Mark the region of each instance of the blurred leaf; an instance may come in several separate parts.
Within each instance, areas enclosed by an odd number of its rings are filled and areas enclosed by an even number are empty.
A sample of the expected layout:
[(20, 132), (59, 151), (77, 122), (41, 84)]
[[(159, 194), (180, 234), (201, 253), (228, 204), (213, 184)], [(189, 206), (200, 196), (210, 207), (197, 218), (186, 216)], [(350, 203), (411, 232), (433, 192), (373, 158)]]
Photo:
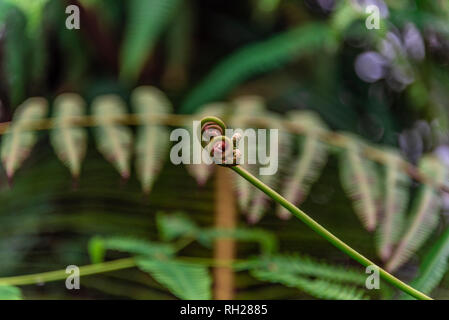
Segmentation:
[(131, 131), (128, 127), (113, 123), (122, 117), (127, 114), (126, 106), (121, 98), (115, 95), (105, 95), (95, 98), (92, 105), (93, 105), (93, 113), (99, 123), (99, 127), (95, 128), (96, 137), (98, 149), (108, 161), (112, 163), (119, 172), (123, 178), (127, 179), (130, 175), (130, 162), (132, 143), (132, 135)]
[[(136, 169), (138, 177), (141, 182), (142, 188), (145, 193), (149, 193), (155, 180), (163, 165), (168, 153), (169, 143), (169, 132), (167, 128), (161, 125), (149, 124), (139, 126), (136, 141)], [(154, 120), (154, 116), (163, 115), (168, 115), (171, 111), (171, 104), (165, 95), (155, 87), (140, 87), (134, 90), (131, 98), (134, 111), (143, 120)]]
[(41, 24), (42, 20), (43, 9), (49, 0), (31, 0), (33, 1), (25, 0), (2, 0), (8, 2), (20, 9), (25, 15), (27, 19), (27, 28), (30, 35), (33, 36), (36, 34), (41, 27), (39, 25)]
[(278, 247), (278, 242), (275, 236), (269, 232), (262, 229), (238, 227), (233, 229), (204, 229), (199, 232), (197, 237), (199, 242), (206, 246), (211, 247), (214, 240), (220, 238), (224, 238), (235, 239), (239, 241), (251, 242), (255, 242), (259, 243), (262, 253), (269, 254), (277, 251)]
[[(406, 222), (406, 228), (396, 249), (387, 264), (386, 269), (391, 272), (396, 270), (412, 256), (424, 243), (435, 229), (438, 223), (439, 217), (439, 213), (441, 206), (441, 199), (436, 189), (432, 186), (423, 184), (419, 188), (418, 194), (413, 200), (411, 213)], [(432, 177), (435, 182), (439, 184), (445, 181), (447, 173), (445, 166), (435, 157), (430, 155), (426, 155), (420, 159), (419, 167), (420, 171), (428, 176)]]
[[(144, 240), (131, 238), (127, 237), (114, 237), (112, 238), (106, 238), (102, 239), (103, 243), (102, 245), (105, 249), (126, 252), (130, 253), (149, 257), (162, 256), (164, 257), (171, 256), (175, 253), (175, 249), (170, 244), (152, 242)], [(98, 242), (101, 240), (95, 240)]]
[(185, 213), (165, 214), (160, 211), (157, 215), (156, 220), (159, 233), (161, 237), (164, 241), (171, 241), (181, 237), (191, 236), (195, 234), (198, 230), (197, 226)]
[[(286, 117), (291, 121), (293, 121), (302, 127), (308, 128), (307, 133), (304, 137), (299, 137), (299, 142), (300, 154), (295, 161), (290, 158), (291, 163), (287, 164), (289, 173), (285, 180), (281, 194), (288, 200), (296, 205), (300, 205), (307, 198), (309, 190), (312, 185), (318, 178), (323, 168), (327, 161), (327, 146), (318, 140), (317, 134), (319, 129), (323, 130), (326, 126), (317, 115), (308, 111), (293, 111)], [(286, 218), (291, 215), (289, 211), (278, 205), (278, 209), (277, 214), (282, 218)]]
[[(260, 134), (261, 130), (257, 132), (257, 145), (258, 161), (257, 170), (261, 181), (267, 185), (273, 187), (277, 186), (279, 183), (278, 169), (288, 165), (289, 154), (291, 154), (292, 146), (292, 142), (288, 133), (284, 130), (282, 130), (282, 124), (280, 116), (278, 114), (270, 112), (266, 112), (265, 116), (269, 119), (269, 123), (266, 127), (266, 136)], [(251, 202), (247, 214), (248, 218), (246, 219), (251, 223), (257, 223), (263, 216), (269, 208), (272, 199), (269, 197), (262, 191), (256, 188), (253, 193)], [(260, 155), (270, 156), (272, 162), (273, 157), (277, 157), (278, 167), (276, 172), (262, 175), (260, 171), (272, 164), (262, 165), (260, 161)], [(276, 145), (270, 141), (277, 141), (278, 145), (276, 151), (275, 149), (271, 150), (270, 147)], [(272, 134), (275, 135), (273, 140)]]
[(5, 134), (3, 138), (1, 149), (1, 156), (8, 178), (12, 179), (13, 175), (30, 153), (37, 140), (37, 131), (26, 130), (23, 125), (34, 120), (39, 120), (45, 117), (48, 109), (47, 101), (43, 98), (28, 98), (16, 111), (11, 126)]
[(296, 275), (287, 273), (281, 273), (264, 270), (254, 270), (251, 274), (259, 280), (282, 284), (289, 287), (295, 287), (317, 298), (329, 300), (329, 299), (340, 300), (363, 300), (368, 299), (365, 295), (363, 290), (351, 285), (344, 285), (327, 280), (311, 279)]
[(295, 287), (315, 297), (323, 299), (351, 300), (356, 299), (366, 299), (364, 291), (356, 286), (364, 286), (366, 277), (363, 273), (359, 272), (354, 269), (332, 265), (316, 261), (308, 257), (304, 257), (296, 255), (277, 255), (273, 256), (266, 256), (259, 259), (259, 264), (250, 265), (251, 269), (251, 275), (263, 281), (278, 283), (291, 287)]
[[(235, 130), (238, 129), (242, 130), (243, 132), (250, 127), (250, 122), (254, 116), (262, 116), (266, 112), (264, 100), (260, 97), (256, 96), (242, 96), (233, 101), (234, 108), (233, 115), (230, 120), (230, 124)], [(235, 174), (235, 182), (238, 204), (241, 210), (246, 214), (250, 208), (250, 204), (253, 198), (256, 188), (245, 179)], [(257, 166), (253, 164), (249, 164), (249, 153), (248, 144), (257, 144), (256, 140), (251, 140), (249, 134), (247, 139), (243, 135), (239, 143), (238, 147), (242, 155), (241, 162), (241, 166), (253, 174), (258, 174)], [(249, 140), (246, 143), (245, 139)]]
[(56, 127), (50, 133), (51, 142), (59, 159), (70, 169), (72, 176), (76, 178), (79, 176), (81, 168), (81, 163), (85, 156), (87, 145), (87, 129), (73, 125), (73, 119), (85, 115), (85, 102), (78, 94), (62, 94), (55, 99), (54, 106), (54, 115)]
[(22, 296), (21, 291), (18, 287), (0, 285), (0, 300), (22, 300)]
[(222, 98), (227, 92), (254, 75), (274, 69), (287, 62), (302, 56), (324, 50), (335, 48), (336, 43), (333, 32), (328, 26), (318, 23), (308, 24), (297, 27), (258, 43), (250, 44), (234, 53), (216, 66), (190, 94), (181, 108), (181, 112), (187, 113), (191, 113), (204, 104), (213, 100)]
[(372, 161), (363, 157), (361, 153), (360, 144), (357, 137), (352, 138), (348, 136), (348, 142), (345, 150), (340, 153), (340, 177), (342, 185), (349, 198), (353, 201), (354, 210), (365, 227), (368, 231), (374, 231), (377, 225), (378, 213), (377, 203), (379, 195), (379, 179), (376, 166)]
[(138, 262), (138, 267), (142, 270), (149, 273), (152, 277), (163, 285), (179, 298), (189, 300), (207, 300), (211, 299), (211, 285), (212, 281), (208, 270), (206, 267), (170, 260), (161, 260), (139, 259)]
[(392, 253), (394, 247), (400, 239), (401, 234), (403, 230), (405, 219), (405, 211), (407, 208), (409, 197), (410, 178), (401, 170), (401, 159), (398, 153), (390, 151), (385, 166), (385, 176), (383, 184), (383, 216), (380, 222), (380, 226), (378, 230), (378, 249), (380, 257), (385, 261), (389, 258)]
[(128, 12), (127, 25), (125, 31), (124, 41), (121, 50), (120, 75), (122, 79), (128, 82), (134, 82), (138, 77), (143, 68), (147, 58), (153, 50), (160, 35), (171, 19), (181, 1), (179, 0), (166, 0), (162, 1), (156, 0), (127, 0)]
[(100, 237), (96, 236), (91, 239), (90, 240), (88, 244), (88, 250), (90, 259), (92, 264), (100, 263), (104, 261), (104, 258), (106, 253), (106, 249), (104, 245), (104, 240)]
[(7, 17), (5, 35), (4, 57), (2, 62), (2, 66), (4, 69), (6, 80), (8, 84), (9, 94), (10, 99), (13, 106), (17, 106), (25, 97), (25, 92), (27, 81), (27, 52), (29, 43), (26, 40), (25, 19), (21, 16), (17, 10), (10, 10), (4, 6), (2, 2), (0, 2), (0, 11), (4, 10), (10, 12)]
[[(447, 271), (448, 267), (449, 251), (449, 227), (445, 231), (432, 246), (428, 251), (421, 264), (418, 272), (418, 276), (411, 282), (411, 286), (420, 291), (426, 294), (430, 294), (434, 288), (438, 285)], [(407, 299), (411, 299), (411, 296), (404, 294), (403, 293), (402, 298)]]

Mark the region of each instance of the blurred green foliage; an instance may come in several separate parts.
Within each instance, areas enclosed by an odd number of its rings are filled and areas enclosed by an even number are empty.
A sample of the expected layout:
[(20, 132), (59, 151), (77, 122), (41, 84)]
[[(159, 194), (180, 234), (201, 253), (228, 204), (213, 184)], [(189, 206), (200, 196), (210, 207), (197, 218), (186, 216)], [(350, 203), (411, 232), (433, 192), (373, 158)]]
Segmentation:
[[(229, 99), (242, 94), (263, 95), (272, 111), (280, 113), (299, 109), (316, 110), (331, 128), (348, 131), (369, 141), (399, 149), (414, 164), (424, 154), (448, 143), (448, 90), (449, 5), (443, 1), (407, 0), (374, 1), (386, 6), (388, 14), (381, 18), (381, 30), (368, 30), (365, 25), (364, 1), (340, 0), (331, 1), (261, 0), (244, 1), (102, 0), (65, 1), (59, 0), (0, 0), (0, 120), (10, 121), (15, 109), (29, 96), (42, 96), (51, 99), (64, 92), (76, 92), (86, 99), (89, 106), (99, 94), (118, 94), (128, 103), (133, 88), (143, 84), (155, 85), (167, 94), (177, 113), (192, 113), (208, 102)], [(37, 146), (9, 187), (3, 169), (0, 181), (0, 277), (62, 269), (68, 264), (89, 264), (88, 243), (93, 262), (101, 261), (105, 255), (99, 242), (89, 242), (92, 237), (128, 236), (156, 241), (157, 211), (182, 211), (203, 227), (212, 226), (213, 198), (211, 181), (200, 189), (182, 168), (166, 164), (156, 182), (151, 195), (143, 195), (134, 175), (125, 184), (92, 146), (88, 145), (85, 163), (78, 186), (72, 186), (71, 176), (52, 154), (48, 137), (38, 134)], [(171, 286), (161, 275), (154, 280), (138, 270), (126, 270), (82, 278), (83, 288), (79, 294), (72, 293), (55, 283), (23, 287), (24, 295), (31, 298), (174, 298), (159, 283)], [(363, 231), (340, 187), (336, 162), (332, 157), (324, 172), (312, 188), (304, 209), (368, 256), (375, 256), (373, 236)], [(346, 266), (354, 264), (296, 221), (277, 221), (271, 213), (258, 227), (273, 233), (281, 252), (296, 251)], [(406, 280), (414, 279), (418, 269), (425, 268), (416, 281), (436, 272), (442, 277), (446, 268), (447, 249), (446, 215), (429, 242), (444, 234), (429, 253), (430, 244), (419, 251), (398, 274)], [(237, 298), (311, 298), (303, 292), (275, 284), (262, 284), (245, 272), (237, 274)], [(81, 30), (67, 30), (65, 8), (72, 3), (81, 8)], [(184, 255), (208, 257), (211, 251), (197, 243), (183, 250)], [(251, 256), (258, 249), (253, 243), (239, 242), (239, 258)], [(263, 273), (263, 278), (282, 283), (293, 282), (312, 291), (306, 282), (296, 279), (275, 279), (273, 275)], [(447, 275), (433, 293), (436, 298), (448, 298)], [(364, 68), (358, 70), (356, 62), (365, 53), (374, 53), (379, 60), (365, 60)], [(242, 232), (237, 238), (241, 240), (258, 238), (259, 234)], [(167, 240), (181, 234), (182, 229), (164, 233)], [(20, 296), (14, 289), (0, 288), (11, 297)], [(202, 238), (202, 244), (210, 243), (214, 230)], [(267, 251), (273, 250), (270, 240), (260, 245)], [(365, 81), (376, 73), (381, 74), (373, 81)], [(159, 266), (147, 264), (147, 269), (156, 270)], [(115, 251), (109, 258), (122, 257)], [(184, 224), (190, 233), (195, 229)], [(424, 126), (415, 126), (419, 119)]]

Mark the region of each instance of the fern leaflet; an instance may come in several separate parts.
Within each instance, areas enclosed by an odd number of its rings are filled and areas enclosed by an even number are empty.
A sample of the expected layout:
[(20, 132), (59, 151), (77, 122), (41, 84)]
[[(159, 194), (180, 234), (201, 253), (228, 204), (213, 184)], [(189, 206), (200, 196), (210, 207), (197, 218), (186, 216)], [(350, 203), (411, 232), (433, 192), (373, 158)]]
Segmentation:
[(22, 295), (21, 290), (17, 287), (4, 285), (0, 285), (0, 300), (22, 300)]
[(139, 268), (143, 271), (148, 272), (153, 278), (166, 287), (178, 298), (190, 300), (206, 300), (211, 299), (211, 278), (208, 269), (205, 267), (172, 260), (139, 259), (137, 263)]
[[(406, 224), (406, 229), (395, 251), (385, 267), (389, 271), (394, 271), (409, 259), (411, 255), (415, 253), (428, 238), (437, 225), (439, 216), (438, 216), (441, 204), (441, 200), (437, 191), (432, 186), (426, 185), (421, 185), (419, 191), (418, 195), (414, 200), (412, 208), (412, 213)], [(419, 165), (420, 170), (428, 176), (432, 177), (437, 183), (441, 183), (445, 180), (446, 170), (442, 163), (434, 156), (427, 155), (422, 158)]]
[(95, 128), (96, 137), (98, 149), (108, 161), (110, 161), (119, 172), (123, 178), (127, 179), (130, 175), (130, 162), (132, 143), (132, 135), (130, 129), (121, 125), (115, 124), (113, 123), (126, 113), (126, 108), (124, 103), (121, 98), (115, 95), (104, 95), (96, 98), (93, 102), (93, 114), (98, 119), (99, 127)]
[[(156, 177), (161, 169), (164, 161), (168, 153), (169, 142), (169, 133), (166, 127), (152, 124), (148, 124), (139, 127), (137, 135), (136, 147), (136, 168), (137, 174), (141, 182), (143, 191), (149, 193)], [(151, 119), (152, 116), (165, 115), (171, 112), (171, 104), (163, 93), (154, 87), (140, 87), (135, 89), (132, 95), (132, 104), (135, 111), (141, 118), (146, 118)]]
[(13, 175), (30, 153), (36, 142), (37, 136), (37, 132), (25, 129), (26, 123), (35, 120), (39, 120), (45, 117), (48, 108), (47, 101), (43, 98), (29, 98), (20, 106), (18, 108), (15, 112), (12, 125), (5, 134), (2, 142), (1, 151), (1, 156), (6, 172), (8, 179), (12, 179)]
[(380, 257), (385, 261), (391, 256), (395, 244), (399, 241), (404, 224), (405, 218), (404, 214), (408, 203), (410, 181), (407, 175), (400, 169), (400, 161), (401, 159), (397, 153), (390, 152), (385, 167), (384, 192), (384, 196), (383, 216), (380, 221), (380, 227), (378, 230), (378, 249)]
[(364, 226), (369, 231), (374, 231), (377, 224), (377, 218), (378, 184), (377, 168), (371, 161), (363, 158), (361, 154), (359, 143), (356, 138), (350, 138), (345, 150), (340, 154), (340, 176), (343, 188), (353, 202), (354, 209)]
[[(318, 140), (317, 135), (320, 129), (325, 127), (321, 120), (314, 114), (308, 111), (294, 111), (287, 117), (307, 129), (307, 133), (304, 138), (300, 138), (299, 148), (301, 154), (291, 167), (290, 172), (288, 172), (286, 180), (284, 184), (282, 193), (286, 199), (290, 201), (296, 205), (300, 205), (307, 197), (310, 187), (318, 178), (327, 160), (327, 148), (325, 144)], [(287, 218), (291, 216), (290, 212), (283, 207), (278, 206), (277, 211), (278, 216), (282, 218)]]
[(54, 115), (56, 126), (50, 133), (51, 142), (58, 157), (70, 170), (72, 176), (76, 178), (79, 176), (81, 168), (81, 163), (85, 155), (87, 146), (87, 133), (85, 128), (79, 127), (75, 127), (70, 121), (85, 114), (85, 103), (79, 95), (66, 93), (59, 96), (54, 103)]

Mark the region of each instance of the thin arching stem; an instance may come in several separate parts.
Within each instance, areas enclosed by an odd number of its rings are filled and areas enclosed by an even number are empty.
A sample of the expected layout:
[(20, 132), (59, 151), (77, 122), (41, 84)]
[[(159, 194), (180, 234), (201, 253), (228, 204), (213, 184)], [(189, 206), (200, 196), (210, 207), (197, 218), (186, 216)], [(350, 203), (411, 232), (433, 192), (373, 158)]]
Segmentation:
[[(63, 280), (67, 278), (68, 276), (65, 269), (61, 269), (61, 270), (32, 274), (16, 276), (0, 278), (0, 286), (4, 285), (19, 286), (29, 285)], [(135, 258), (125, 258), (106, 262), (82, 266), (79, 267), (80, 276), (85, 276), (132, 268), (136, 267), (137, 263)], [(234, 265), (245, 260), (218, 260), (209, 258), (189, 257), (184, 257), (180, 256), (176, 260), (193, 264), (202, 265), (210, 267), (234, 267)]]
[[(65, 269), (60, 270), (34, 274), (27, 275), (8, 277), (4, 278), (0, 278), (0, 285), (14, 285), (16, 286), (55, 281), (66, 279), (68, 276)], [(136, 262), (134, 258), (126, 258), (112, 261), (89, 265), (79, 267), (80, 276), (83, 276), (113, 271), (135, 267), (136, 266)]]
[(275, 201), (284, 207), (313, 230), (346, 254), (361, 264), (366, 267), (373, 266), (379, 270), (379, 274), (384, 280), (406, 293), (419, 300), (432, 300), (432, 298), (408, 285), (383, 269), (378, 266), (341, 240), (317, 222), (278, 193), (269, 187), (246, 170), (239, 166), (233, 166), (232, 169), (238, 174), (266, 194)]

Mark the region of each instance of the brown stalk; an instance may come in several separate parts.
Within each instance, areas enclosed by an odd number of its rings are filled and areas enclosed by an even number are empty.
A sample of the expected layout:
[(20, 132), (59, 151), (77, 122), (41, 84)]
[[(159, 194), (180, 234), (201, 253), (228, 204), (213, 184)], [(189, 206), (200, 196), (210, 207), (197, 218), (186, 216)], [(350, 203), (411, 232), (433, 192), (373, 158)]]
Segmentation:
[[(224, 167), (217, 166), (215, 182), (215, 227), (221, 230), (226, 229), (233, 229), (236, 225), (237, 216), (235, 199), (231, 182), (231, 172)], [(214, 298), (217, 300), (230, 300), (234, 298), (234, 276), (233, 269), (228, 266), (222, 266), (214, 268)], [(235, 256), (236, 245), (234, 239), (230, 238), (218, 238), (214, 244), (214, 261), (230, 261), (234, 260)]]

